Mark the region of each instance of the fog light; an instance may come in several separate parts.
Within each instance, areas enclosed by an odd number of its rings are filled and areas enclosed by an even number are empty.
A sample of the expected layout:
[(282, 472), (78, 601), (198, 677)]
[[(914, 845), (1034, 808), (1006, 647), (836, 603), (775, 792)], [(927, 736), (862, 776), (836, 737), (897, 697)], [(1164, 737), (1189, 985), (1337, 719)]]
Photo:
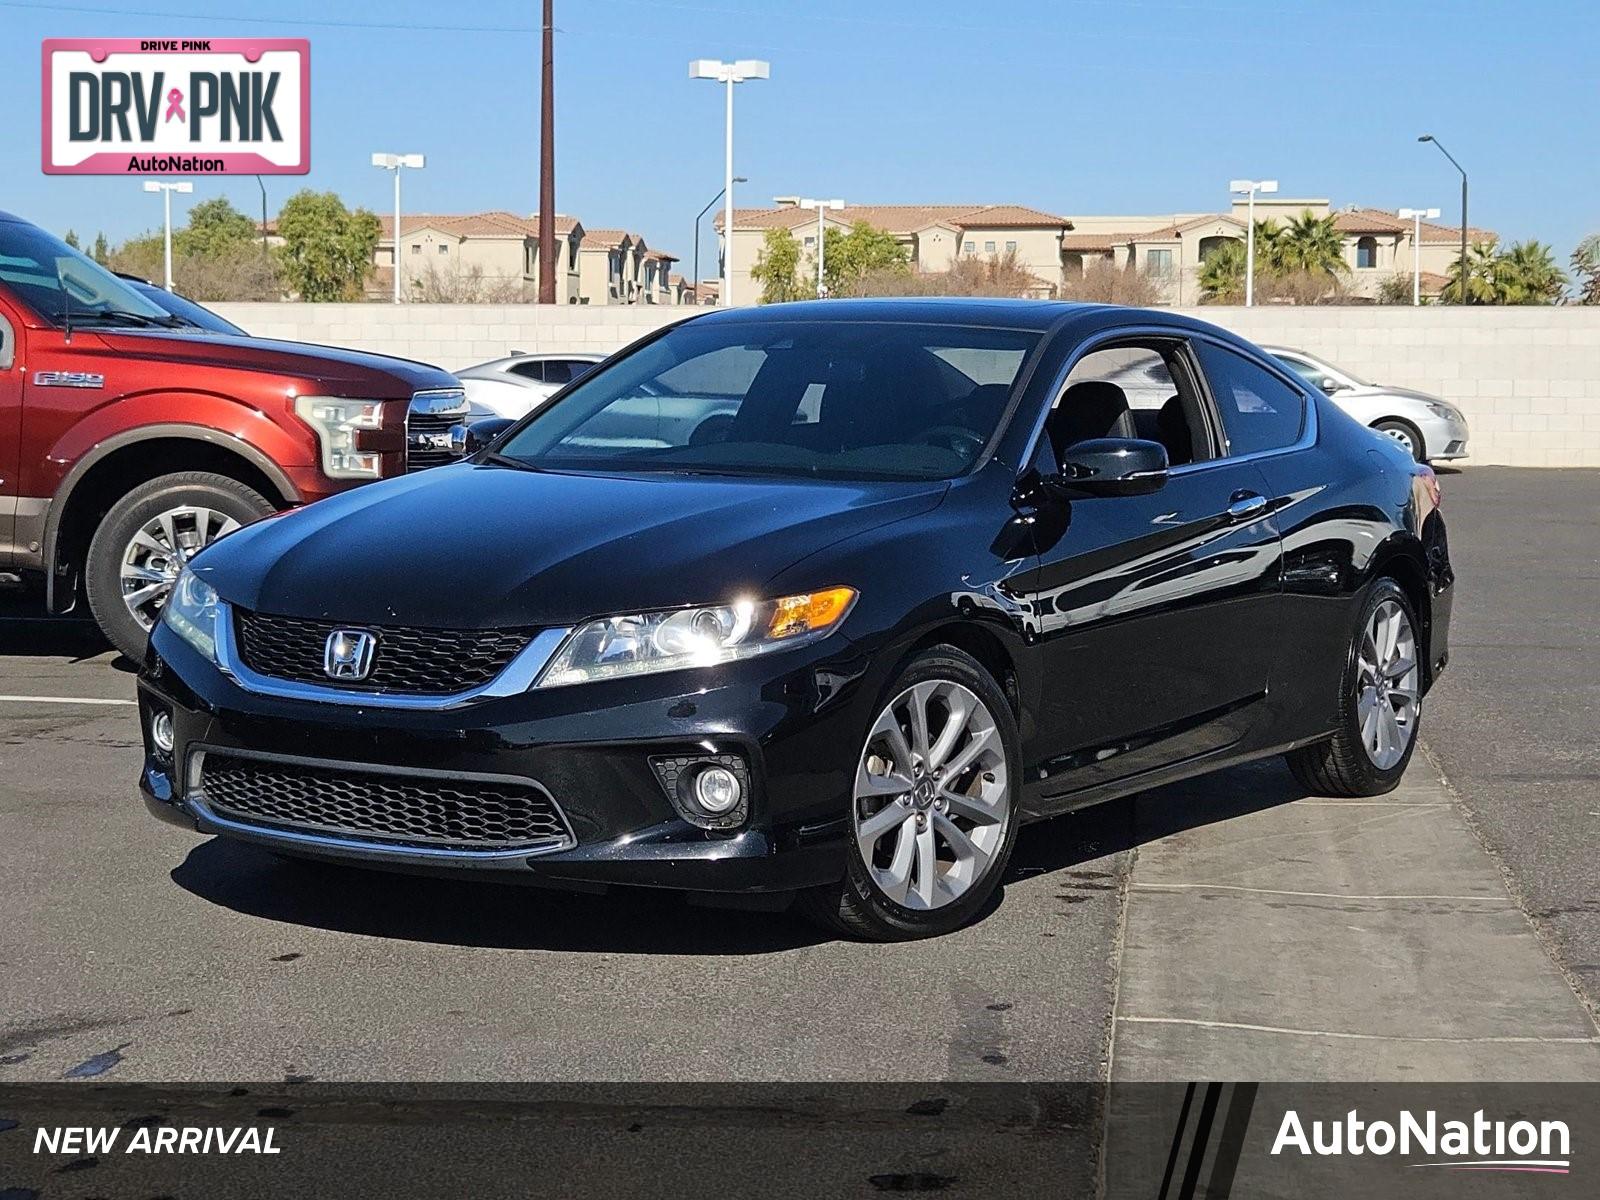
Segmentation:
[(714, 815), (721, 815), (730, 811), (738, 805), (742, 797), (742, 787), (737, 777), (729, 770), (721, 766), (711, 765), (702, 769), (696, 774), (693, 785), (694, 799), (701, 808)]
[(170, 756), (174, 748), (174, 731), (171, 715), (165, 711), (157, 711), (152, 715), (149, 726), (151, 740), (156, 749), (163, 755)]

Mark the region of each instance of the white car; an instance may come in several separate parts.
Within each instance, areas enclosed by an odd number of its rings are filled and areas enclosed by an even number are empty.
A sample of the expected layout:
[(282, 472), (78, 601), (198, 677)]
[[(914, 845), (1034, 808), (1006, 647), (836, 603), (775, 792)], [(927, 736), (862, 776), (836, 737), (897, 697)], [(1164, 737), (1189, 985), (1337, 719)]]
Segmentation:
[(537, 408), (568, 383), (585, 373), (606, 357), (599, 354), (579, 352), (569, 353), (515, 354), (453, 372), (464, 387), (473, 420), (488, 417), (519, 418)]
[(1419, 462), (1459, 459), (1468, 455), (1468, 425), (1460, 410), (1438, 397), (1410, 389), (1370, 383), (1301, 350), (1264, 345), (1264, 349), (1309, 384), (1325, 392), (1339, 407), (1365, 424), (1397, 441)]

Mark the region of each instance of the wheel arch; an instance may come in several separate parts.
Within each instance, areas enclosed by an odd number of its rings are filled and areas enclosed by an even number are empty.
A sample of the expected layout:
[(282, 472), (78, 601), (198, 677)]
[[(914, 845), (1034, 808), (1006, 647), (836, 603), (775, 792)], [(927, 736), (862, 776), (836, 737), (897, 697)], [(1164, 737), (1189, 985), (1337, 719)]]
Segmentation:
[(1425, 558), (1421, 545), (1397, 536), (1385, 543), (1374, 555), (1367, 572), (1367, 583), (1382, 577), (1392, 579), (1405, 593), (1417, 615), (1425, 648), (1423, 662), (1425, 686), (1431, 684), (1429, 665), (1432, 661), (1433, 623), (1433, 606)]
[(147, 426), (108, 438), (76, 461), (62, 481), (46, 517), (41, 555), (46, 577), (46, 607), (49, 612), (66, 611), (75, 599), (76, 583), (94, 529), (116, 499), (135, 486), (161, 476), (182, 471), (212, 471), (249, 486), (280, 507), (300, 502), (301, 496), (287, 474), (260, 449), (236, 437), (203, 426), (164, 424)]
[(1426, 461), (1428, 450), (1427, 441), (1420, 428), (1415, 422), (1405, 417), (1389, 413), (1384, 413), (1368, 422), (1368, 428), (1381, 432), (1379, 427), (1385, 424), (1403, 425), (1414, 439), (1419, 452), (1418, 461)]
[(907, 660), (938, 645), (950, 645), (970, 655), (994, 678), (1020, 724), (1022, 719), (1021, 694), (1015, 658), (1002, 637), (985, 623), (975, 620), (957, 620), (940, 623), (924, 631), (912, 642), (903, 658)]

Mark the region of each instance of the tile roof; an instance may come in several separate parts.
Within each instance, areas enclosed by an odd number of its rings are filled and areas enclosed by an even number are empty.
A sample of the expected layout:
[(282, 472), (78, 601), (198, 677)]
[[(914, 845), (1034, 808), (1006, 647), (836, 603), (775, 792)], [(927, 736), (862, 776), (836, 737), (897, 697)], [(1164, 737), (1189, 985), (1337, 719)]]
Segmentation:
[[(848, 225), (862, 221), (895, 234), (907, 234), (941, 223), (957, 227), (1027, 228), (1040, 227), (1071, 229), (1069, 218), (1018, 205), (849, 205), (842, 209), (828, 212), (828, 221)], [(817, 222), (815, 209), (787, 205), (770, 208), (735, 209), (734, 222), (737, 229), (796, 228)], [(714, 220), (715, 229), (722, 229), (722, 215), (719, 211)]]
[[(525, 219), (502, 209), (470, 214), (403, 214), (401, 224), (402, 236), (426, 228), (430, 228), (458, 237), (497, 237), (538, 238), (539, 222), (537, 213)], [(557, 235), (568, 236), (578, 225), (576, 218), (558, 214), (555, 221)], [(380, 240), (392, 240), (393, 217), (380, 214)]]
[[(1359, 208), (1334, 214), (1337, 228), (1343, 233), (1352, 234), (1381, 233), (1406, 234), (1412, 229), (1412, 219), (1401, 219), (1396, 213), (1374, 208)], [(1421, 240), (1423, 244), (1453, 244), (1459, 242), (1461, 228), (1425, 221), (1421, 222)], [(1482, 241), (1498, 241), (1498, 234), (1492, 230), (1469, 226), (1468, 233), (1469, 241), (1476, 243)]]
[(637, 237), (622, 229), (584, 229), (583, 246), (592, 248), (591, 243), (601, 248), (614, 249), (620, 246), (624, 241), (631, 240), (638, 241)]

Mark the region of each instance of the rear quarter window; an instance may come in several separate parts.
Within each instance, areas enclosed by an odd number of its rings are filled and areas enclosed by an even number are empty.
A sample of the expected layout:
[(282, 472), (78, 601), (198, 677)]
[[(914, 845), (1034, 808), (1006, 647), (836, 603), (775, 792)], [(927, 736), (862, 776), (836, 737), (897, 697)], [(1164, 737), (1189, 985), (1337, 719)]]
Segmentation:
[(1298, 441), (1305, 422), (1305, 396), (1281, 378), (1236, 352), (1208, 342), (1197, 342), (1197, 348), (1227, 439), (1230, 457), (1286, 448)]

